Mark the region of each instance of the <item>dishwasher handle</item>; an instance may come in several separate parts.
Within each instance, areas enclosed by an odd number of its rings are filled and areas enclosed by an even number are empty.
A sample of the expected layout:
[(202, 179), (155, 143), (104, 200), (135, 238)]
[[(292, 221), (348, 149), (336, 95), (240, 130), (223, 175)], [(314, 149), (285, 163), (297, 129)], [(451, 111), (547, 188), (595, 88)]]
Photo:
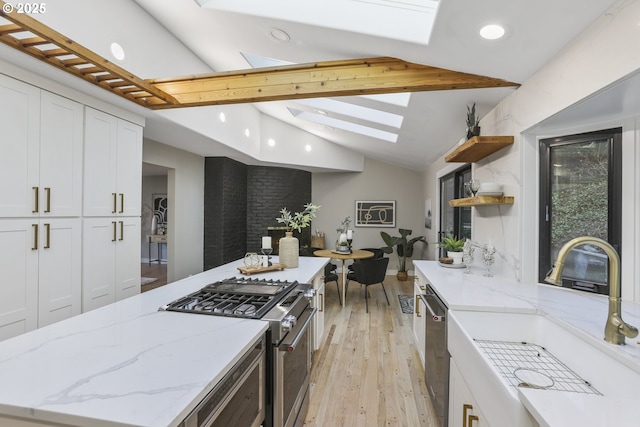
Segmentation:
[(424, 303), (430, 314), (434, 322), (442, 322), (445, 320), (445, 316), (441, 316), (436, 314), (426, 299), (427, 298), (423, 298)]

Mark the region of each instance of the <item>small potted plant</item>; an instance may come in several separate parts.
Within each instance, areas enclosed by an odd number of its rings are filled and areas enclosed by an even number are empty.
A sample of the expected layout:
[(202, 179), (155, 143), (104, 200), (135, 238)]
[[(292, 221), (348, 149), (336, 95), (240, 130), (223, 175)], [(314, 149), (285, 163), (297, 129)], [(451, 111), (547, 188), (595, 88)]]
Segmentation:
[(475, 136), (479, 136), (480, 132), (479, 119), (476, 114), (476, 106), (475, 101), (471, 107), (467, 106), (467, 116), (466, 120), (467, 130), (467, 140)]
[(400, 236), (392, 237), (387, 233), (382, 231), (380, 233), (383, 240), (387, 246), (380, 248), (384, 253), (391, 254), (395, 246), (399, 261), (397, 279), (400, 281), (406, 281), (408, 277), (406, 261), (413, 255), (414, 245), (415, 243), (420, 242), (427, 244), (426, 239), (422, 236), (415, 237), (409, 240), (407, 238), (412, 232), (412, 230), (404, 229), (399, 229)]
[(447, 236), (442, 238), (438, 245), (447, 251), (447, 256), (453, 260), (453, 264), (461, 264), (462, 262), (463, 251), (465, 240), (464, 238), (460, 239), (454, 236)]

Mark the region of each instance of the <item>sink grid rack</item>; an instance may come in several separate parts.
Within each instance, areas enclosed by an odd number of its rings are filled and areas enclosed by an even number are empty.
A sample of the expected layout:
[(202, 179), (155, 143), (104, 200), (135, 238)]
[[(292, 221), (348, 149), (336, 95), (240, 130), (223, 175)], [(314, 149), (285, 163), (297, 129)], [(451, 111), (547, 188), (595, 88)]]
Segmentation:
[[(524, 342), (514, 342), (487, 340), (474, 340), (506, 380), (516, 388), (520, 386), (578, 393), (602, 395), (598, 390), (593, 387), (590, 383), (579, 376), (542, 346), (536, 344)], [(524, 383), (515, 372), (519, 370), (533, 371), (552, 380), (550, 385), (537, 386)]]

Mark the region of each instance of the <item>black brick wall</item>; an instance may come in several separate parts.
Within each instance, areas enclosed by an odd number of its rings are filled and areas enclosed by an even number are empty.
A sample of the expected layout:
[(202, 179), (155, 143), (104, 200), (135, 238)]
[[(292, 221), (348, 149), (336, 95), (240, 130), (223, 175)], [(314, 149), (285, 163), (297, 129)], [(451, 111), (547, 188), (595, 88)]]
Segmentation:
[(205, 158), (204, 241), (204, 269), (209, 269), (242, 257), (246, 252), (246, 240), (247, 234), (245, 225), (247, 214), (246, 196), (247, 192), (247, 166), (236, 161), (226, 158)]
[[(209, 269), (242, 257), (247, 252), (258, 252), (261, 246), (261, 237), (266, 236), (268, 227), (276, 227), (280, 225), (274, 219), (280, 215), (280, 209), (286, 207), (293, 212), (301, 211), (306, 203), (311, 202), (311, 173), (294, 169), (258, 166), (248, 166), (228, 158), (212, 157), (205, 159), (204, 242), (204, 269)], [(310, 244), (311, 229), (305, 228), (301, 236), (296, 232), (302, 246)]]

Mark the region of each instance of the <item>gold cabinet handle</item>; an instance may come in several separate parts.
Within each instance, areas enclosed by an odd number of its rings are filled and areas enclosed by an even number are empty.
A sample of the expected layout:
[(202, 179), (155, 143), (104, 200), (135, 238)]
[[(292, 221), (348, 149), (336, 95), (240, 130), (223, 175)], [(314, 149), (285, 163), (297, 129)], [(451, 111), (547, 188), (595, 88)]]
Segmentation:
[(32, 209), (32, 213), (38, 213), (39, 211), (39, 187), (32, 187), (32, 188), (34, 191), (35, 207), (33, 211)]
[(120, 201), (121, 207), (119, 213), (124, 213), (124, 193), (120, 193)]
[[(468, 423), (470, 417), (468, 417), (467, 413), (469, 410), (473, 410), (473, 406), (469, 404), (463, 404), (463, 427), (467, 427)], [(469, 426), (470, 427), (470, 423)]]
[(322, 293), (318, 295), (320, 296), (321, 308), (318, 310), (321, 312), (325, 311), (324, 310), (324, 294)]
[(419, 300), (421, 299), (417, 295), (414, 297), (415, 311), (417, 317), (421, 317)]
[(117, 211), (117, 193), (112, 193), (113, 199), (113, 208), (112, 212), (114, 215)]
[(44, 211), (45, 213), (49, 213), (51, 212), (50, 207), (51, 209), (51, 188), (49, 187), (45, 187), (46, 197), (46, 207)]
[(37, 250), (38, 248), (38, 224), (32, 224), (32, 226), (34, 230), (34, 239), (33, 243), (32, 250)]
[(475, 415), (469, 415), (468, 420), (469, 418), (469, 427), (473, 427), (473, 423), (474, 421), (479, 422), (479, 417)]
[(123, 221), (119, 221), (120, 227), (120, 241), (124, 240), (124, 223)]
[(426, 286), (422, 285), (419, 286), (420, 290), (424, 291), (426, 290)]
[(113, 231), (113, 237), (112, 242), (114, 242), (118, 239), (117, 238), (116, 221), (112, 221)]
[(46, 234), (46, 242), (43, 248), (45, 249), (49, 249), (50, 247), (50, 224), (46, 223), (43, 225), (45, 226)]

